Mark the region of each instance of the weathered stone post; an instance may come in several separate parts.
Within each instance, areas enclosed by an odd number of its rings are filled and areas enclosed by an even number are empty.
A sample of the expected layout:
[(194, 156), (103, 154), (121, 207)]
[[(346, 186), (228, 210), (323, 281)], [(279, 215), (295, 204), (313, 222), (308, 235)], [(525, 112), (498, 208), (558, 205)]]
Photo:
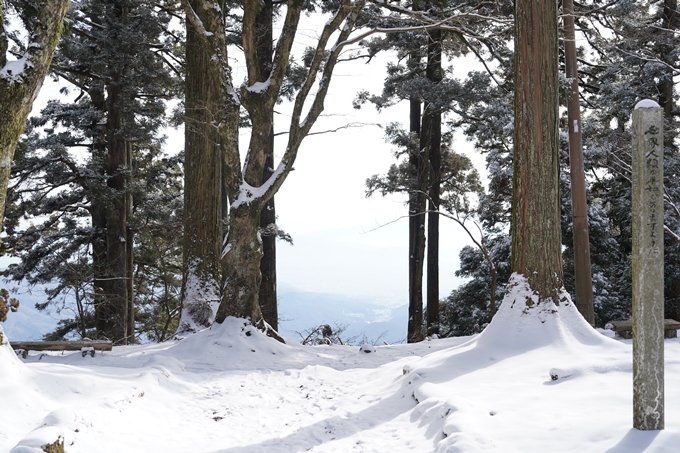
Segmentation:
[(663, 170), (664, 143), (663, 138), (663, 110), (655, 101), (643, 100), (638, 103), (633, 111), (632, 182), (632, 205), (633, 339), (634, 427), (641, 430), (664, 430), (664, 264), (663, 227), (664, 223)]

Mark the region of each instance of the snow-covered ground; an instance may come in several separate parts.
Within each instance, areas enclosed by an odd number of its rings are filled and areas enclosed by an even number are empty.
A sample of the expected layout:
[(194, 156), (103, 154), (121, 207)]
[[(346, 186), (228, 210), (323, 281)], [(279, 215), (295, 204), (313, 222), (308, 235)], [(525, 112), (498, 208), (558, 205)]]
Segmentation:
[[(67, 452), (189, 452), (194, 453), (313, 452), (560, 452), (680, 452), (680, 340), (666, 339), (666, 431), (641, 432), (632, 428), (632, 347), (630, 341), (612, 339), (609, 332), (563, 327), (575, 324), (567, 316), (503, 314), (480, 336), (426, 341), (419, 344), (379, 346), (369, 353), (352, 346), (302, 346), (296, 343), (280, 344), (234, 318), (179, 342), (113, 348), (112, 352), (97, 353), (94, 358), (79, 353), (46, 355), (33, 353), (25, 360), (16, 357), (7, 345), (0, 347), (0, 452), (41, 452), (40, 446), (63, 435)], [(560, 378), (551, 380), (550, 370)]]

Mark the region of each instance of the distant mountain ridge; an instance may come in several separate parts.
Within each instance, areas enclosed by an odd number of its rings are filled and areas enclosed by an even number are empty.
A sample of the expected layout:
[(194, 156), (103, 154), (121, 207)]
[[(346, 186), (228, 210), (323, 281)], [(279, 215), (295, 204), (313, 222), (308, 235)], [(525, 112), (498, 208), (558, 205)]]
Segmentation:
[(60, 318), (58, 314), (51, 308), (45, 311), (40, 311), (35, 308), (35, 304), (44, 302), (46, 297), (42, 292), (42, 287), (27, 293), (23, 288), (19, 294), (12, 293), (12, 296), (16, 298), (20, 301), (20, 306), (17, 312), (13, 313), (8, 313), (7, 321), (1, 324), (10, 341), (38, 341), (42, 340), (44, 334), (51, 332), (55, 329)]
[(279, 332), (287, 338), (300, 341), (301, 337), (298, 333), (322, 324), (328, 324), (335, 329), (335, 325), (348, 326), (341, 336), (343, 340), (354, 337), (363, 338), (371, 342), (381, 337), (380, 342), (395, 343), (405, 342), (406, 337), (408, 313), (407, 305), (401, 305), (397, 307), (389, 307), (370, 297), (307, 292), (284, 286), (279, 289)]

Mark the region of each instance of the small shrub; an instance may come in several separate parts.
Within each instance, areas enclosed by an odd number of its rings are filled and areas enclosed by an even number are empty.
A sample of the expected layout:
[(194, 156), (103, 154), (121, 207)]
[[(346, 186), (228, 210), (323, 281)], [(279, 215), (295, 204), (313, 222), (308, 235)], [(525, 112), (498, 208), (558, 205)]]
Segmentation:
[(62, 437), (59, 437), (55, 442), (48, 444), (42, 446), (41, 449), (46, 453), (65, 453), (64, 446), (64, 442)]
[(7, 319), (7, 315), (9, 311), (13, 312), (17, 312), (20, 305), (20, 302), (15, 298), (10, 297), (9, 291), (3, 287), (0, 291), (0, 322), (5, 322)]

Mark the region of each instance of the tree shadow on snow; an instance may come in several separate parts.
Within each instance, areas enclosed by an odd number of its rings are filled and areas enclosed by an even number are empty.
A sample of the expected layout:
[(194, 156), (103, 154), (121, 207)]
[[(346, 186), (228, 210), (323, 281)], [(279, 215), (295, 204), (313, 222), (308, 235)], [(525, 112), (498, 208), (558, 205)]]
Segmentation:
[(268, 439), (260, 443), (218, 450), (212, 453), (249, 453), (283, 451), (291, 453), (305, 451), (326, 443), (353, 436), (363, 431), (369, 430), (395, 419), (400, 415), (413, 409), (417, 403), (408, 395), (397, 392), (363, 410), (346, 416), (332, 416), (300, 428), (294, 432), (281, 437)]
[(631, 428), (621, 440), (613, 447), (605, 451), (605, 453), (642, 453), (651, 445), (655, 438), (659, 435), (661, 431), (641, 431), (634, 428)]
[[(304, 451), (332, 441), (351, 437), (363, 431), (367, 431), (392, 420), (403, 414), (413, 410), (417, 404), (415, 400), (418, 388), (426, 382), (436, 383), (449, 381), (456, 378), (494, 365), (508, 358), (520, 354), (517, 350), (500, 348), (494, 355), (486, 347), (478, 348), (473, 345), (461, 345), (451, 349), (438, 352), (442, 359), (422, 368), (416, 368), (398, 379), (404, 379), (400, 388), (393, 393), (359, 412), (343, 416), (331, 416), (310, 425), (300, 428), (294, 432), (280, 438), (269, 439), (257, 444), (218, 450), (212, 453), (248, 453), (282, 451), (294, 453)], [(431, 439), (436, 445), (441, 439), (442, 422), (429, 425), (423, 435), (424, 439)], [(411, 423), (416, 423), (421, 416), (413, 414), (410, 418)], [(470, 350), (454, 351), (461, 347), (472, 346)], [(418, 427), (423, 428), (425, 424), (422, 420)]]

